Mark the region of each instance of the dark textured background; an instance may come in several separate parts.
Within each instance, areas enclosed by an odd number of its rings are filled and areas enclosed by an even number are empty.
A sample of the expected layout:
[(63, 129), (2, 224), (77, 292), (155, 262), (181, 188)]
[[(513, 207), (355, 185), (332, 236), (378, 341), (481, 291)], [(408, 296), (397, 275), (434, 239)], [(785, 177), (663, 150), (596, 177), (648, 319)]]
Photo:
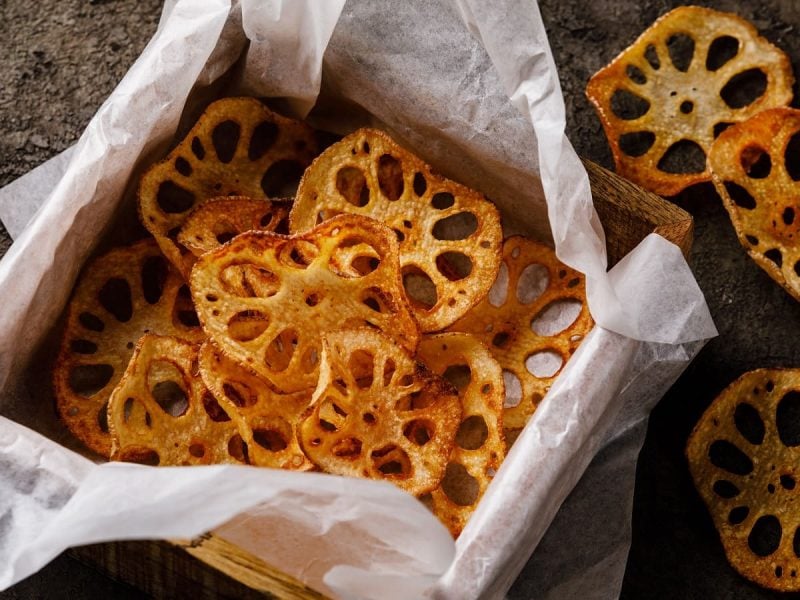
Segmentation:
[[(800, 307), (743, 254), (716, 194), (707, 186), (700, 186), (675, 199), (696, 217), (696, 242), (690, 259), (719, 329), (720, 337), (710, 342), (653, 413), (638, 469), (633, 521), (634, 538), (622, 593), (623, 598), (785, 598), (748, 584), (727, 565), (712, 523), (693, 489), (683, 457), (683, 448), (690, 429), (716, 394), (745, 370), (768, 366), (800, 366), (800, 344), (795, 343), (800, 326)], [(34, 5), (20, 0), (0, 0), (0, 187), (74, 143), (88, 121), (143, 48), (156, 27), (160, 10), (159, 0), (42, 0)], [(580, 154), (611, 167), (611, 158), (600, 124), (582, 93), (587, 79), (635, 39), (657, 17), (680, 3), (663, 0), (595, 0), (591, 1), (539, 0), (559, 69), (567, 107), (569, 136)], [(142, 596), (63, 555), (36, 575), (2, 594), (5, 598), (137, 598)], [(697, 3), (738, 13), (753, 22), (764, 35), (785, 50), (796, 65), (800, 65), (800, 3), (793, 0), (756, 0), (749, 3), (724, 0)], [(0, 255), (8, 248), (8, 237), (0, 225)], [(517, 585), (510, 596), (524, 599), (526, 585)]]

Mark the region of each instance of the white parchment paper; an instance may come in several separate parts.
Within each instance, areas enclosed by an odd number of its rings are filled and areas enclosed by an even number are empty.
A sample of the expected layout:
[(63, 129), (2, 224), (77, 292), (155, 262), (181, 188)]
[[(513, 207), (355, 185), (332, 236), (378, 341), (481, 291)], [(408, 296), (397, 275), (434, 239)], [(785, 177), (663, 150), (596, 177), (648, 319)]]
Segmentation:
[[(22, 231), (0, 266), (0, 382), (5, 388), (0, 410), (15, 420), (0, 419), (0, 454), (11, 495), (0, 503), (0, 589), (37, 570), (66, 546), (105, 540), (195, 536), (210, 529), (322, 591), (344, 597), (501, 597), (509, 588), (598, 449), (623, 461), (626, 484), (573, 492), (551, 532), (565, 548), (576, 535), (572, 507), (590, 499), (595, 513), (618, 511), (618, 489), (630, 489), (638, 443), (622, 444), (644, 423), (649, 410), (715, 330), (701, 294), (677, 247), (652, 234), (607, 275), (603, 232), (591, 203), (587, 176), (564, 134), (564, 104), (540, 15), (534, 0), (505, 0), (487, 5), (470, 0), (389, 2), (240, 2), (179, 0), (166, 6), (157, 34), (88, 127), (69, 157), (48, 173), (64, 172), (39, 210), (23, 207), (34, 184), (41, 198), (46, 178), (28, 177), (0, 192), (0, 214), (11, 231)], [(586, 273), (590, 307), (598, 325), (582, 344), (513, 448), (455, 546), (442, 526), (413, 499), (391, 486), (366, 481), (239, 467), (156, 469), (131, 465), (96, 465), (47, 439), (69, 443), (52, 415), (51, 400), (26, 381), (46, 379), (49, 366), (30, 359), (60, 314), (81, 265), (114, 220), (132, 209), (137, 174), (172, 142), (176, 131), (197, 116), (205, 103), (217, 95), (243, 93), (280, 97), (286, 110), (340, 134), (367, 123), (382, 127), (445, 174), (485, 192), (502, 209), (505, 229), (552, 240), (561, 259)], [(593, 582), (593, 593), (617, 591), (629, 537), (598, 530), (595, 547), (608, 549), (606, 556), (567, 555), (556, 565), (535, 559), (532, 568), (539, 569), (537, 595), (556, 597), (580, 589), (580, 577), (614, 565), (616, 576)]]

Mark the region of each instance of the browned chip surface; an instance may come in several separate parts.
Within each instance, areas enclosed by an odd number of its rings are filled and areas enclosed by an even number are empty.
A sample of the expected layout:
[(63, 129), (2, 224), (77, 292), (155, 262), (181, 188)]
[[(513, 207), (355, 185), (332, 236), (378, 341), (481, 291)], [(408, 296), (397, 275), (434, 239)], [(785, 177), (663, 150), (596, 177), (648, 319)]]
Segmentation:
[(692, 184), (709, 180), (710, 176), (705, 159), (715, 137), (728, 125), (742, 121), (765, 109), (788, 105), (792, 98), (793, 75), (789, 59), (783, 52), (761, 37), (752, 25), (735, 15), (698, 7), (680, 7), (661, 17), (611, 63), (593, 76), (587, 87), (587, 96), (597, 109), (613, 153), (618, 173), (650, 190), (663, 195), (673, 195)]
[(584, 276), (562, 264), (549, 247), (520, 236), (512, 236), (503, 243), (503, 262), (497, 280), (488, 296), (464, 317), (451, 326), (448, 330), (471, 333), (486, 344), (503, 369), (506, 397), (503, 421), (507, 431), (522, 428), (533, 413), (555, 378), (594, 324), (586, 304)]
[(180, 144), (161, 162), (155, 165), (143, 176), (139, 190), (139, 208), (141, 221), (155, 237), (166, 257), (187, 276), (194, 261), (194, 255), (179, 247), (175, 240), (178, 230), (193, 209), (209, 199), (220, 196), (245, 196), (253, 198), (271, 198), (292, 195), (291, 184), (298, 182), (304, 170), (318, 152), (313, 130), (306, 124), (276, 115), (255, 98), (227, 98), (212, 103)]
[(63, 337), (53, 376), (58, 412), (70, 431), (90, 449), (106, 457), (110, 454), (111, 444), (106, 421), (106, 402), (126, 369), (136, 343), (145, 332), (151, 332), (194, 340), (202, 339), (187, 286), (164, 258), (154, 240), (145, 240), (126, 247), (116, 248), (89, 263), (83, 270), (69, 305)]
[(709, 162), (715, 187), (722, 198), (741, 243), (753, 260), (794, 297), (800, 301), (800, 213), (800, 111), (788, 108), (780, 108), (763, 112), (725, 131), (713, 145), (709, 157)]
[(800, 463), (800, 370), (761, 369), (744, 374), (721, 393), (703, 415), (688, 440), (686, 451), (690, 469), (696, 488), (705, 502), (720, 536), (728, 560), (740, 574), (762, 586), (781, 591), (800, 591), (800, 559), (797, 552), (800, 539), (800, 511), (797, 504), (798, 467)]
[(200, 319), (206, 332), (220, 350), (238, 363), (246, 365), (284, 393), (311, 389), (317, 384), (322, 335), (343, 328), (369, 325), (386, 332), (402, 346), (411, 350), (416, 349), (418, 330), (404, 296), (399, 268), (397, 241), (390, 229), (370, 219), (354, 215), (343, 215), (324, 223), (308, 233), (290, 237), (264, 232), (243, 233), (226, 245), (201, 257), (193, 270), (190, 283)]
[(506, 449), (503, 428), (504, 387), (501, 367), (491, 355), (487, 347), (471, 334), (445, 333), (422, 338), (417, 356), (434, 373), (450, 381), (458, 390), (462, 411), (460, 424), (442, 481), (424, 500), (455, 537), (460, 534), (479, 502), (505, 456)]
[(324, 339), (319, 380), (308, 414), (299, 427), (300, 443), (307, 456), (324, 471), (341, 475), (387, 480), (413, 494), (424, 494), (437, 486), (443, 477), (460, 420), (461, 410), (457, 393), (454, 387), (419, 364), (389, 338), (374, 330), (361, 329), (328, 334)]
[(423, 331), (440, 331), (463, 315), (488, 292), (498, 271), (502, 233), (498, 210), (483, 195), (434, 173), (429, 165), (399, 146), (383, 132), (371, 129), (361, 129), (348, 136), (322, 153), (303, 176), (291, 215), (292, 232), (306, 231), (325, 219), (341, 213), (352, 213), (377, 219), (392, 228), (400, 241), (400, 261), (405, 285), (411, 299), (415, 315)]

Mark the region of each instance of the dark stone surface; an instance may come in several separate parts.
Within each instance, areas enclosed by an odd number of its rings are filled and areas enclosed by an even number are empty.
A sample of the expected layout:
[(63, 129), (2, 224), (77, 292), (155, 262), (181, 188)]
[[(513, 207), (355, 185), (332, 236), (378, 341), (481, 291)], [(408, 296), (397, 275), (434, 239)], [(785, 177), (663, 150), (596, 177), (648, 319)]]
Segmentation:
[[(622, 594), (623, 598), (756, 598), (779, 597), (743, 581), (727, 564), (713, 526), (690, 481), (682, 451), (691, 428), (715, 395), (744, 371), (761, 366), (800, 366), (800, 345), (795, 342), (800, 326), (800, 306), (749, 260), (739, 246), (724, 210), (712, 189), (702, 185), (676, 199), (696, 217), (696, 242), (690, 259), (720, 331), (654, 411), (638, 468), (633, 525), (634, 538)], [(0, 1), (0, 187), (77, 141), (84, 126), (145, 45), (157, 25), (160, 6), (158, 0), (63, 0), (44, 0), (34, 5), (20, 0)], [(597, 0), (589, 3), (541, 0), (541, 8), (560, 71), (567, 107), (569, 135), (580, 154), (611, 167), (611, 159), (599, 121), (582, 93), (587, 79), (634, 40), (657, 17), (679, 3), (665, 0)], [(64, 555), (37, 574), (1, 595), (8, 598), (141, 597), (137, 592), (114, 582)], [(764, 35), (788, 52), (796, 65), (800, 65), (800, 4), (792, 0), (759, 0), (748, 3), (723, 0), (697, 3), (735, 12), (752, 21)], [(7, 249), (8, 237), (0, 225), (0, 255)]]

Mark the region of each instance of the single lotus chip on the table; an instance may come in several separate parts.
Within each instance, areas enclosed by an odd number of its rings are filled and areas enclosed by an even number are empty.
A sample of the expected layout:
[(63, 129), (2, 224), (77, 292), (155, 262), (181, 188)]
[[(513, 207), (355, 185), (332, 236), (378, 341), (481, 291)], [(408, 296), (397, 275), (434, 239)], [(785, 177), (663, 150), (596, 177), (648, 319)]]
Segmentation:
[(444, 476), (439, 486), (422, 499), (448, 528), (455, 537), (459, 535), (474, 511), (505, 456), (506, 448), (503, 427), (504, 388), (502, 370), (485, 345), (472, 335), (457, 333), (444, 333), (422, 338), (418, 351), (418, 357), (434, 374), (442, 376), (457, 387), (462, 408), (461, 420), (447, 464)]
[(290, 219), (291, 231), (298, 232), (308, 230), (324, 220), (341, 213), (352, 213), (376, 219), (392, 228), (400, 242), (400, 260), (404, 283), (422, 331), (440, 331), (463, 315), (487, 293), (495, 278), (499, 264), (502, 233), (499, 214), (495, 206), (480, 193), (435, 174), (429, 165), (397, 144), (382, 131), (362, 128), (330, 147), (317, 158), (302, 177)]
[(752, 259), (795, 298), (800, 300), (800, 166), (800, 111), (788, 108), (780, 108), (763, 112), (725, 131), (712, 146), (709, 159), (714, 184), (729, 214), (740, 241)]
[(663, 195), (674, 195), (690, 185), (711, 179), (705, 158), (714, 140), (727, 126), (744, 120), (766, 109), (788, 105), (792, 98), (793, 73), (788, 56), (759, 35), (752, 25), (735, 15), (698, 7), (680, 7), (661, 17), (611, 63), (593, 76), (587, 87), (587, 96), (596, 107), (614, 156), (617, 172), (645, 188)]
[(762, 586), (781, 591), (800, 591), (800, 511), (798, 507), (800, 451), (800, 369), (760, 369), (743, 375), (720, 394), (702, 416), (688, 440), (686, 452), (693, 480), (713, 519), (729, 562), (744, 577)]
[(69, 430), (90, 449), (107, 457), (112, 449), (106, 418), (106, 405), (110, 395), (122, 376), (133, 353), (134, 346), (143, 334), (149, 332), (195, 340), (203, 338), (187, 287), (181, 277), (165, 259), (154, 241), (145, 240), (126, 247), (116, 248), (87, 264), (79, 279), (68, 308), (65, 327), (53, 377), (58, 412)]
[(252, 230), (288, 232), (288, 217), (291, 206), (290, 201), (273, 201), (243, 197), (223, 197), (213, 199), (197, 207), (188, 217), (178, 233), (177, 240), (195, 256), (199, 256), (220, 246), (239, 234)]
[(291, 196), (304, 170), (318, 153), (318, 146), (313, 130), (306, 124), (277, 115), (255, 98), (227, 98), (212, 103), (178, 146), (161, 162), (153, 166), (142, 178), (139, 190), (139, 210), (142, 223), (154, 235), (165, 256), (187, 276), (196, 257), (177, 243), (176, 237), (182, 225), (193, 209), (212, 198), (223, 196), (245, 196), (258, 199)]
[(245, 462), (242, 441), (235, 423), (224, 415), (214, 398), (206, 388), (197, 370), (199, 345), (175, 337), (147, 334), (140, 339), (124, 375), (112, 394), (108, 406), (108, 424), (112, 439), (112, 460), (125, 461), (164, 466)]
[(199, 367), (203, 381), (227, 415), (235, 422), (247, 450), (248, 462), (254, 466), (300, 470), (309, 470), (314, 466), (304, 455), (297, 440), (296, 428), (301, 416), (308, 407), (311, 400), (312, 390), (290, 394), (280, 394), (271, 389), (264, 380), (226, 357), (207, 341), (201, 348), (199, 354)]
[(386, 480), (413, 494), (425, 494), (438, 486), (444, 475), (461, 417), (461, 408), (457, 390), (443, 378), (433, 374), (388, 337), (371, 328), (330, 333), (324, 338), (319, 382), (314, 392), (312, 404), (298, 429), (301, 446), (310, 460), (326, 472), (349, 476)]
[(320, 225), (310, 232), (289, 237), (268, 232), (251, 232), (240, 235), (224, 246), (199, 258), (192, 272), (190, 286), (204, 330), (222, 352), (235, 361), (246, 366), (265, 378), (278, 390), (288, 393), (313, 388), (317, 384), (322, 335), (341, 328), (371, 326), (385, 332), (403, 347), (414, 351), (420, 334), (404, 294), (399, 267), (397, 240), (390, 229), (371, 219), (354, 215), (341, 215)]
[(449, 331), (471, 333), (486, 344), (503, 369), (506, 398), (503, 420), (506, 431), (522, 429), (559, 373), (593, 325), (585, 296), (585, 283), (582, 274), (562, 264), (549, 247), (521, 236), (512, 236), (503, 243), (503, 260), (497, 280), (488, 296), (464, 317), (450, 327)]

